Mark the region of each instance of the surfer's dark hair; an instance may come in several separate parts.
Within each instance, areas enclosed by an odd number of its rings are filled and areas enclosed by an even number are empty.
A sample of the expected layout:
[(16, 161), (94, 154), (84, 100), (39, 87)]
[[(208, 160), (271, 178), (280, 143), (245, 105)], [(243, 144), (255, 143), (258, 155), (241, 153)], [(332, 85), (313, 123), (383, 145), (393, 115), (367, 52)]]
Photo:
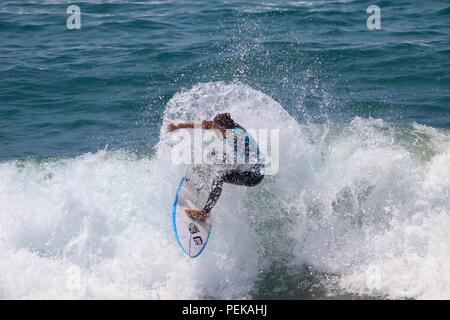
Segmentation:
[(219, 113), (221, 114), (217, 114), (213, 120), (215, 123), (223, 127), (228, 128), (235, 126), (235, 123), (233, 119), (231, 118), (230, 113)]

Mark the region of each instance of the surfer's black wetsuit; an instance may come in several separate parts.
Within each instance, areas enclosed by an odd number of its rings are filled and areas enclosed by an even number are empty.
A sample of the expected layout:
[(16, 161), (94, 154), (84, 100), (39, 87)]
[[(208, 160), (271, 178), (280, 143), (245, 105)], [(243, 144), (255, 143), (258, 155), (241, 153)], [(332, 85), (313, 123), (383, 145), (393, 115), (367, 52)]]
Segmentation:
[[(205, 206), (202, 211), (206, 214), (209, 214), (211, 210), (214, 206), (219, 198), (221, 194), (224, 182), (237, 185), (250, 186), (254, 186), (258, 184), (263, 180), (264, 176), (262, 173), (262, 169), (263, 165), (259, 163), (249, 165), (249, 164), (233, 166), (227, 169), (223, 170), (213, 182), (212, 186), (212, 190), (209, 196)], [(228, 127), (225, 129), (233, 129), (238, 128), (245, 131), (246, 130), (237, 124), (232, 127)], [(248, 142), (246, 139), (246, 159), (248, 159)]]

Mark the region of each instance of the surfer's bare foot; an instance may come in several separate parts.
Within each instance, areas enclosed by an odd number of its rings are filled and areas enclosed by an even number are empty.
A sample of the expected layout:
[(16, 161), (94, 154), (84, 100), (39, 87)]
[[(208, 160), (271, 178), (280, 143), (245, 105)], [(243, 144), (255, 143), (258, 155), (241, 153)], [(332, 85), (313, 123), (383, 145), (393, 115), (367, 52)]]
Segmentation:
[(208, 218), (208, 214), (200, 210), (192, 209), (189, 208), (185, 210), (186, 215), (192, 219), (203, 221), (207, 219), (205, 218)]

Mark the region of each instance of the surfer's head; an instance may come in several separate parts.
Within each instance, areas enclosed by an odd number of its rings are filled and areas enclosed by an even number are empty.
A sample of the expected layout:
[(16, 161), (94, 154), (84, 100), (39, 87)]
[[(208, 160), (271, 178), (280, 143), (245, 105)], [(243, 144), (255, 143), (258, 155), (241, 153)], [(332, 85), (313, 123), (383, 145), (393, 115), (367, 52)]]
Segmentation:
[(221, 114), (217, 114), (213, 120), (215, 123), (225, 128), (230, 128), (236, 125), (235, 124), (229, 113), (219, 113)]

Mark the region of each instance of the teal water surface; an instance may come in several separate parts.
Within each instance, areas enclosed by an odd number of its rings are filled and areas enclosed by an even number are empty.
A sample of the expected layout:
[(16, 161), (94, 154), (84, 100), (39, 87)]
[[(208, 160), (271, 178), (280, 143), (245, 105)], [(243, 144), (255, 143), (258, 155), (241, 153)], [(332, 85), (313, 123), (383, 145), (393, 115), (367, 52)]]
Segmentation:
[(78, 1), (81, 12), (81, 30), (67, 30), (66, 25), (68, 1), (1, 1), (0, 6), (0, 159), (62, 155), (75, 155), (108, 147), (149, 148), (156, 142), (165, 105), (174, 93), (200, 82), (238, 80), (273, 97), (299, 121), (320, 121), (325, 117), (338, 121), (351, 119), (356, 115), (378, 117), (392, 121), (421, 123), (439, 127), (450, 127), (450, 12), (448, 1), (380, 1), (382, 24), (381, 30), (369, 31), (366, 26), (366, 1), (278, 1), (271, 3), (256, 1), (193, 1)]
[[(371, 3), (359, 0), (325, 1), (182, 0), (126, 1), (2, 0), (0, 10), (0, 299), (21, 298), (92, 299), (137, 298), (154, 299), (249, 298), (332, 299), (341, 298), (450, 299), (450, 154), (450, 1), (382, 0)], [(280, 171), (252, 189), (226, 185), (213, 214), (214, 228), (207, 248), (197, 260), (188, 260), (178, 247), (171, 229), (170, 214), (176, 188), (184, 170), (167, 160), (169, 152), (159, 138), (163, 121), (215, 113), (217, 109), (230, 110), (247, 124), (257, 123), (280, 129)], [(366, 25), (368, 5), (375, 4), (381, 8), (381, 29), (369, 31)], [(81, 30), (68, 30), (66, 9), (73, 3), (81, 9)], [(68, 285), (76, 274), (83, 281), (75, 290)]]

